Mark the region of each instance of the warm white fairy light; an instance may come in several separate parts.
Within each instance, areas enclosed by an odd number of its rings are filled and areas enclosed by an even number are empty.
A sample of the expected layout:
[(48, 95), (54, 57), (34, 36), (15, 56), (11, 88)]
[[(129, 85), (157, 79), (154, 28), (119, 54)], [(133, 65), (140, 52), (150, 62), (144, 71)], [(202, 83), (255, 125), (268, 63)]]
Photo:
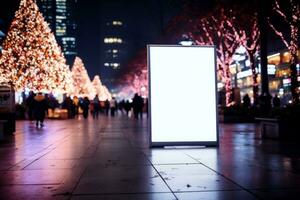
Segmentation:
[(82, 97), (88, 96), (91, 100), (95, 94), (95, 92), (92, 84), (86, 69), (82, 60), (78, 57), (76, 57), (71, 71), (73, 83), (74, 85), (72, 94), (75, 96)]
[(15, 14), (15, 18), (10, 27), (6, 38), (3, 44), (3, 51), (0, 60), (0, 71), (3, 76), (12, 83), (16, 91), (21, 91), (27, 88), (34, 91), (43, 91), (48, 92), (52, 91), (69, 92), (71, 85), (70, 72), (60, 48), (57, 43), (54, 36), (39, 10), (34, 0), (21, 0), (19, 8)]
[(107, 88), (103, 85), (99, 76), (100, 75), (96, 75), (93, 80), (92, 83), (95, 93), (96, 94), (97, 94), (100, 100), (100, 101), (111, 100), (111, 95)]

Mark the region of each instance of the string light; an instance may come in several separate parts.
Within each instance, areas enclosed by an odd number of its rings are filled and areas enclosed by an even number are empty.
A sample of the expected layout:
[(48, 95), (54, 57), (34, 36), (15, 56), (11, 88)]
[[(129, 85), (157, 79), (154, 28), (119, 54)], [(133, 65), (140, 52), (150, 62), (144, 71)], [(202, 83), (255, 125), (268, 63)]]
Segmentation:
[[(299, 34), (300, 12), (300, 6), (297, 0), (282, 1), (276, 0), (275, 0), (273, 8), (273, 11), (280, 16), (282, 20), (286, 23), (287, 27), (284, 32), (276, 28), (275, 23), (272, 23), (270, 19), (269, 21), (269, 25), (273, 30), (276, 35), (280, 38), (283, 43), (288, 49), (291, 55), (290, 63), (291, 81), (291, 92), (293, 97), (293, 101), (298, 101), (298, 97), (297, 92), (298, 88), (297, 71), (296, 66), (298, 62), (298, 55), (297, 57), (299, 46)], [(284, 7), (288, 9), (283, 9), (280, 3), (280, 2), (285, 5)], [(284, 36), (283, 32), (289, 33), (285, 35)]]
[(73, 83), (73, 89), (72, 93), (74, 96), (81, 97), (88, 97), (91, 99), (94, 97), (95, 93), (90, 79), (86, 69), (82, 60), (78, 57), (76, 57), (71, 71)]
[(16, 12), (15, 17), (10, 27), (6, 38), (3, 44), (3, 51), (0, 60), (0, 74), (12, 84), (16, 91), (22, 91), (26, 88), (30, 90), (37, 91), (50, 92), (54, 91), (58, 92), (68, 92), (71, 90), (72, 84), (69, 67), (66, 64), (66, 62), (61, 50), (56, 41), (54, 36), (39, 10), (34, 0), (21, 0), (19, 8)]
[(100, 100), (100, 101), (111, 100), (111, 98), (112, 98), (110, 93), (107, 88), (103, 85), (99, 76), (100, 75), (96, 75), (93, 80), (92, 83), (95, 93), (96, 94), (97, 94)]

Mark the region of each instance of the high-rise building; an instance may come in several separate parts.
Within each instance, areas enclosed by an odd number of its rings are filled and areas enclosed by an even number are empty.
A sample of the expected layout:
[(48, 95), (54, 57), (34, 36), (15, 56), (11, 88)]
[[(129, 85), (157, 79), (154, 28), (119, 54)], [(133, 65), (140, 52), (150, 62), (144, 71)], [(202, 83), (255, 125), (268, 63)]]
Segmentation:
[(45, 19), (48, 23), (55, 35), (57, 40), (60, 45), (69, 65), (72, 65), (75, 57), (77, 55), (76, 42), (76, 29), (77, 27), (75, 18), (76, 12), (76, 8), (77, 0), (37, 0), (37, 2), (41, 12), (43, 13)]
[(37, 3), (39, 7), (39, 8), (43, 15), (46, 21), (49, 25), (51, 29), (51, 30), (55, 30), (55, 0), (38, 0)]
[(2, 27), (4, 23), (0, 18), (0, 53), (1, 55), (2, 47), (2, 43), (5, 36), (5, 35), (2, 30)]
[(117, 18), (113, 18), (109, 19), (104, 19), (103, 23), (105, 24), (102, 26), (106, 28), (103, 31), (103, 37), (101, 50), (102, 54), (101, 57), (103, 66), (101, 72), (106, 75), (103, 80), (104, 84), (113, 86), (115, 82), (118, 75), (124, 64), (123, 62), (127, 55), (127, 44), (126, 38), (124, 32), (126, 29), (126, 22)]
[(119, 12), (125, 9), (121, 6), (125, 4), (119, 4), (118, 0), (112, 1), (104, 1), (101, 6), (101, 41), (100, 48), (101, 52), (100, 59), (101, 59), (100, 74), (102, 78), (102, 82), (110, 88), (113, 93), (113, 89), (116, 85), (117, 80), (120, 73), (124, 66), (124, 62), (128, 59), (128, 55), (131, 48), (130, 47), (131, 43), (128, 38), (128, 23), (127, 18), (124, 14), (124, 12)]

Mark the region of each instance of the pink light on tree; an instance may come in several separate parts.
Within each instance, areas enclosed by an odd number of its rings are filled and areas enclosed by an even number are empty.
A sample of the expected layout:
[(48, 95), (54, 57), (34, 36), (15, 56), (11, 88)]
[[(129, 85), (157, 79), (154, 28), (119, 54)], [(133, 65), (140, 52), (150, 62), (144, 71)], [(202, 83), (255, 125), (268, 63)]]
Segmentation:
[(127, 97), (131, 96), (135, 93), (139, 93), (139, 94), (144, 96), (148, 96), (148, 80), (147, 59), (147, 53), (145, 49), (142, 49), (127, 65), (128, 70), (123, 76), (121, 82), (122, 85), (124, 85), (122, 91), (121, 90), (122, 96), (127, 96)]
[(255, 62), (255, 55), (259, 52), (260, 44), (260, 31), (258, 23), (258, 18), (257, 13), (252, 13), (250, 14), (238, 15), (245, 18), (241, 20), (239, 25), (240, 29), (240, 44), (244, 47), (245, 47), (247, 51), (246, 52), (248, 56), (250, 63), (250, 68), (252, 72), (252, 80), (253, 94), (254, 102), (257, 102), (258, 98), (259, 83), (258, 83), (257, 79), (258, 73), (256, 69)]
[(189, 36), (193, 38), (195, 43), (199, 45), (215, 45), (217, 54), (217, 68), (220, 76), (225, 84), (226, 98), (226, 106), (230, 106), (232, 102), (231, 97), (232, 92), (231, 79), (231, 74), (229, 68), (230, 65), (233, 61), (233, 56), (237, 48), (240, 44), (240, 37), (238, 28), (234, 26), (235, 24), (236, 17), (231, 9), (225, 9), (220, 7), (212, 13), (206, 17), (202, 18), (198, 18), (195, 22), (193, 32), (188, 32)]
[(275, 26), (275, 23), (272, 23), (270, 18), (269, 24), (272, 29), (276, 35), (280, 38), (291, 54), (290, 65), (291, 87), (291, 91), (294, 103), (299, 102), (298, 91), (298, 87), (297, 72), (296, 65), (298, 62), (297, 52), (299, 47), (299, 38), (300, 16), (300, 5), (298, 0), (275, 0), (273, 10), (277, 16), (281, 18), (282, 20), (287, 26), (285, 26), (285, 30), (279, 30), (279, 28)]

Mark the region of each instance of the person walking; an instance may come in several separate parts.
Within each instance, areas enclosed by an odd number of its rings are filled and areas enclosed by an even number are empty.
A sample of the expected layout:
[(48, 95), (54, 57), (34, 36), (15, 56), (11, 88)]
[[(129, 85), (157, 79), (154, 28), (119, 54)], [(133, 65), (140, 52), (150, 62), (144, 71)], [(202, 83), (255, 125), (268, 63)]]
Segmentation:
[(140, 108), (140, 98), (138, 94), (136, 92), (132, 101), (132, 105), (134, 114), (134, 118), (137, 119), (138, 119), (139, 112)]
[(99, 112), (100, 108), (100, 101), (98, 96), (97, 94), (93, 100), (93, 118), (96, 119), (94, 118), (98, 119)]
[(89, 97), (84, 97), (84, 98), (81, 104), (81, 107), (83, 111), (83, 116), (86, 120), (88, 117), (88, 115), (90, 102), (88, 98)]
[(106, 99), (105, 104), (105, 111), (107, 117), (109, 113), (110, 103), (108, 99)]
[(75, 108), (75, 115), (78, 115), (79, 113), (79, 99), (76, 95), (75, 97), (74, 95), (73, 100)]
[(276, 93), (272, 100), (273, 106), (274, 107), (279, 108), (281, 103), (280, 100), (280, 99)]
[(34, 112), (33, 114), (34, 106), (34, 101), (35, 95), (33, 91), (31, 91), (30, 90), (29, 95), (26, 100), (27, 112), (29, 120), (32, 121), (34, 120)]
[(113, 97), (110, 102), (110, 106), (111, 116), (115, 116), (115, 113), (117, 105), (115, 98), (116, 97)]
[(144, 104), (144, 100), (142, 96), (139, 96), (139, 100), (138, 105), (139, 106), (138, 109), (139, 115), (141, 119), (143, 118), (143, 114)]
[(249, 108), (250, 106), (250, 102), (251, 104), (250, 98), (248, 94), (245, 94), (244, 98), (243, 96), (243, 105), (245, 108)]
[(129, 112), (131, 109), (131, 102), (130, 104), (129, 100), (126, 100), (125, 105), (124, 103), (124, 108), (126, 112), (126, 115), (129, 116)]
[(34, 98), (34, 116), (36, 120), (36, 127), (43, 127), (44, 125), (45, 114), (48, 106), (46, 100), (44, 96), (40, 91)]

